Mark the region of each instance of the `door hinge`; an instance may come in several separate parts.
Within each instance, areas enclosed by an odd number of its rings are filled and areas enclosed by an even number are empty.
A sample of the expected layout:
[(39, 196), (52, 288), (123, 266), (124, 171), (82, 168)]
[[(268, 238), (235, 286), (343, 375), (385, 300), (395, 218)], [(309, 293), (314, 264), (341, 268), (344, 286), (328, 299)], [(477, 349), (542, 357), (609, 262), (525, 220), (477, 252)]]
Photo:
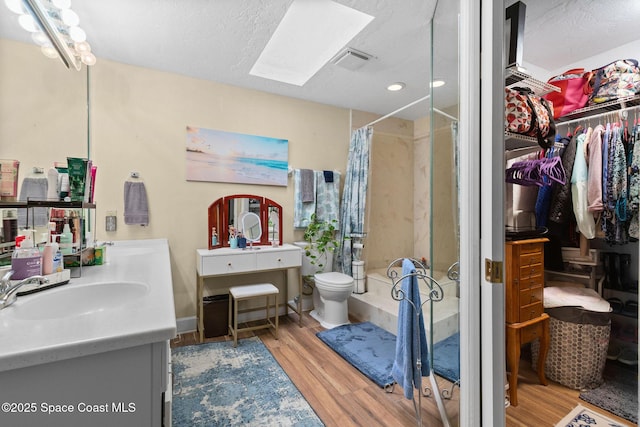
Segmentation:
[(486, 281), (493, 283), (503, 283), (503, 261), (495, 261), (485, 258), (485, 277)]

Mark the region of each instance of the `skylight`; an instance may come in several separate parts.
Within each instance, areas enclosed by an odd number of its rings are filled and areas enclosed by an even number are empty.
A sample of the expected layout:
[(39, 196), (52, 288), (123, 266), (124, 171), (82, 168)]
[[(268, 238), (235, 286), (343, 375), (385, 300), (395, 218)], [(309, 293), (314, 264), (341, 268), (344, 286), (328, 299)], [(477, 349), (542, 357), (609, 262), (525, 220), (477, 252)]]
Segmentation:
[(330, 0), (294, 0), (250, 72), (251, 75), (296, 85), (301, 87), (373, 20), (374, 17)]

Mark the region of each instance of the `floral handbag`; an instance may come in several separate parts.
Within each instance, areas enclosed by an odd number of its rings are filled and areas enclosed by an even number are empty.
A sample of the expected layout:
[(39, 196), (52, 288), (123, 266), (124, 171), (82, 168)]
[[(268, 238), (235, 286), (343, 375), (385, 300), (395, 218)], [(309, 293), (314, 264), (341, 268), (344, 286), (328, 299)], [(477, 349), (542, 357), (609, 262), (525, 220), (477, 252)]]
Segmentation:
[(537, 138), (538, 144), (543, 148), (550, 148), (553, 144), (555, 133), (555, 124), (552, 104), (547, 100), (533, 94), (531, 90), (526, 88), (505, 88), (505, 131)]
[(616, 100), (624, 97), (633, 96), (640, 93), (640, 69), (638, 66), (638, 61), (634, 59), (624, 59), (615, 61), (597, 69), (593, 70), (592, 74), (585, 89), (589, 95), (589, 105), (596, 105), (605, 102)]

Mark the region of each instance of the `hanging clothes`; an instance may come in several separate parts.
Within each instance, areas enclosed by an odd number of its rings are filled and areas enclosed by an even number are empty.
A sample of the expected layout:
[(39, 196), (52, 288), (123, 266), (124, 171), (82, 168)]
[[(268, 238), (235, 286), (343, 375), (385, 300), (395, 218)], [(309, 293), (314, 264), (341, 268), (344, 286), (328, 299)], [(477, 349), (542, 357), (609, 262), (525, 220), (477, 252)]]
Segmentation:
[(585, 148), (586, 142), (590, 140), (593, 131), (591, 127), (588, 127), (586, 134), (582, 134), (577, 137), (576, 155), (571, 178), (571, 190), (573, 211), (575, 216), (579, 232), (587, 239), (593, 239), (595, 236), (595, 222), (592, 214), (588, 212), (587, 193), (588, 170), (587, 165), (587, 158), (585, 154)]
[[(570, 180), (566, 180), (565, 185), (555, 185), (552, 193), (549, 220), (561, 224), (566, 223), (571, 217), (571, 210), (572, 206), (571, 199), (571, 184)], [(563, 167), (567, 176), (571, 178), (576, 155), (576, 138), (582, 128), (578, 127), (566, 148), (561, 158)]]
[[(539, 189), (535, 205), (536, 227), (546, 227), (551, 205), (551, 200), (553, 192), (554, 181), (545, 176), (544, 179), (546, 185), (543, 186)], [(551, 159), (560, 159), (566, 147), (570, 142), (569, 138), (556, 135), (556, 144), (545, 152), (545, 157)], [(562, 185), (566, 182), (566, 178), (561, 184), (558, 180), (558, 184)], [(561, 162), (559, 167), (563, 167)], [(566, 171), (563, 170), (566, 176)]]
[(588, 170), (587, 195), (588, 211), (593, 214), (599, 214), (604, 209), (602, 197), (602, 140), (605, 129), (603, 125), (599, 124), (593, 130), (591, 137), (586, 144), (588, 155), (587, 160)]
[(628, 208), (627, 212), (630, 218), (628, 232), (629, 236), (635, 239), (640, 239), (639, 223), (640, 211), (640, 126), (636, 124), (632, 132), (631, 145), (629, 148), (628, 165)]
[(603, 171), (603, 198), (606, 194), (606, 200), (602, 223), (606, 242), (610, 244), (624, 244), (628, 242), (628, 237), (626, 229), (627, 213), (627, 168), (624, 143), (622, 138), (625, 131), (616, 123), (612, 127), (607, 148), (607, 159), (602, 163), (607, 165), (606, 171)]

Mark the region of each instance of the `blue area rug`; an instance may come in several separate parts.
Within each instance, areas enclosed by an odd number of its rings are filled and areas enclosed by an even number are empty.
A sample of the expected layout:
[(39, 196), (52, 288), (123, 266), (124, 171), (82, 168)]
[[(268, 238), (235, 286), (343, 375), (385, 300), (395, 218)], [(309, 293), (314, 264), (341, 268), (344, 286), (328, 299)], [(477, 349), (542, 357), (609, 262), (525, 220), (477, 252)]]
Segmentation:
[[(395, 357), (396, 336), (370, 322), (359, 323), (343, 325), (335, 328), (319, 332), (315, 335), (352, 365), (379, 386), (383, 388), (394, 383), (391, 371)], [(433, 363), (435, 373), (453, 382), (459, 380), (459, 336), (457, 333), (435, 344)]]
[(238, 347), (234, 348), (232, 343), (226, 341), (189, 346), (172, 349), (173, 387), (172, 422), (174, 427), (213, 426), (323, 426), (323, 424), (280, 366), (258, 337), (238, 340)]
[(369, 322), (343, 325), (317, 333), (316, 336), (347, 361), (380, 387), (385, 387), (394, 383), (391, 373), (392, 367), (395, 357), (395, 350), (396, 336), (381, 328)]
[(597, 388), (587, 391), (581, 393), (579, 397), (583, 400), (625, 419), (637, 424), (638, 420), (638, 373), (637, 368), (624, 366), (619, 362), (607, 361), (603, 373), (604, 383)]
[(459, 337), (459, 333), (456, 333), (443, 340), (436, 343), (433, 349), (433, 364), (435, 372), (442, 377), (452, 382), (457, 382), (460, 378)]

